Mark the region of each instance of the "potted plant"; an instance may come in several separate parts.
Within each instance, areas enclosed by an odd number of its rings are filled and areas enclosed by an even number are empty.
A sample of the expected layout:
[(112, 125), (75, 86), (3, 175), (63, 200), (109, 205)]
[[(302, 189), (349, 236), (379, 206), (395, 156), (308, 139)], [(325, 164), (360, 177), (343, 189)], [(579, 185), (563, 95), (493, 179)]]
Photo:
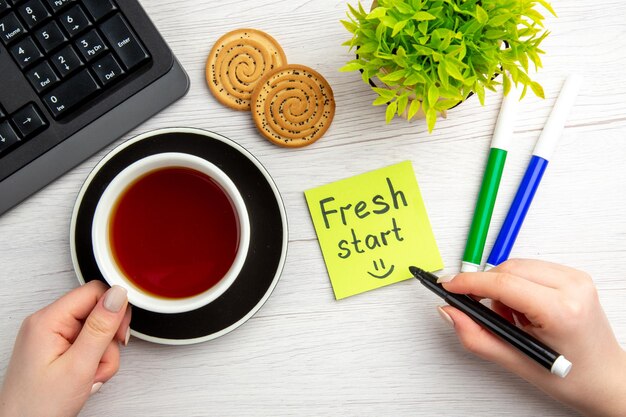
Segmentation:
[(397, 115), (404, 115), (410, 120), (419, 113), (425, 116), (429, 132), (433, 131), (437, 115), (459, 104), (475, 93), (483, 106), (486, 89), (494, 91), (497, 85), (502, 84), (506, 95), (510, 92), (512, 82), (523, 87), (520, 99), (524, 97), (529, 87), (539, 97), (544, 97), (543, 88), (528, 75), (531, 63), (537, 70), (541, 65), (540, 54), (545, 53), (539, 47), (548, 34), (543, 25), (544, 16), (537, 10), (538, 4), (556, 16), (550, 4), (544, 0), (378, 0), (367, 13), (359, 1), (358, 9), (349, 5), (348, 19), (341, 22), (354, 37), (344, 44), (356, 51), (357, 57), (346, 64), (341, 71), (361, 71), (363, 80), (378, 94), (372, 105), (387, 105), (386, 114), (387, 124)]

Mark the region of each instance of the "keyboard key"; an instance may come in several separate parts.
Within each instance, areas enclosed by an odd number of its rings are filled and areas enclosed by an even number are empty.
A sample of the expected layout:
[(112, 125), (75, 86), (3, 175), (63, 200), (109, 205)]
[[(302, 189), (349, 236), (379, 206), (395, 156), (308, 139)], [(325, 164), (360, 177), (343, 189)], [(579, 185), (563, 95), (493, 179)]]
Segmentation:
[(19, 136), (11, 126), (8, 121), (3, 121), (5, 122), (0, 122), (0, 156), (7, 150), (14, 145), (20, 141)]
[(101, 29), (104, 35), (121, 60), (126, 69), (130, 70), (149, 58), (149, 56), (141, 44), (124, 19), (120, 14), (116, 14), (101, 25)]
[(109, 53), (103, 58), (94, 64), (92, 68), (98, 79), (103, 86), (105, 86), (110, 83), (122, 76), (124, 72), (118, 63), (115, 59), (112, 54)]
[(51, 16), (47, 9), (41, 1), (42, 0), (30, 0), (25, 3), (20, 5), (17, 9), (22, 19), (30, 29), (50, 18)]
[(46, 53), (51, 53), (50, 52), (68, 40), (56, 22), (52, 21), (42, 27), (34, 31), (34, 35), (38, 42)]
[(104, 17), (117, 9), (116, 5), (114, 4), (112, 0), (83, 0), (83, 4), (91, 15), (95, 21), (99, 21)]
[(82, 55), (84, 59), (88, 62), (99, 56), (103, 53), (108, 50), (106, 44), (99, 35), (96, 30), (92, 30), (87, 33), (79, 37), (75, 43), (77, 48)]
[(65, 6), (70, 4), (74, 2), (74, 0), (47, 0), (48, 5), (52, 8), (53, 12), (55, 13), (64, 8)]
[(47, 122), (40, 113), (35, 105), (31, 103), (26, 106), (15, 113), (12, 118), (13, 123), (17, 128), (23, 138), (28, 138), (47, 126)]
[(6, 117), (6, 114), (3, 108), (2, 107), (1, 105), (0, 108), (0, 120)]
[(10, 5), (7, 0), (0, 0), (0, 13), (1, 13), (9, 9), (10, 9)]
[(83, 63), (71, 45), (68, 45), (50, 57), (51, 60), (58, 71), (63, 78), (64, 78), (69, 74), (73, 72), (80, 67), (83, 66)]
[(23, 24), (19, 20), (14, 12), (12, 12), (0, 18), (0, 38), (5, 45), (17, 40), (23, 36), (27, 31)]
[(59, 19), (68, 34), (72, 37), (77, 34), (81, 32), (91, 26), (91, 22), (90, 21), (83, 10), (79, 5), (75, 5), (60, 15)]
[(26, 76), (37, 92), (40, 93), (50, 88), (59, 82), (60, 78), (56, 74), (50, 65), (47, 61), (41, 63), (26, 73)]
[(32, 65), (44, 57), (41, 52), (35, 44), (31, 37), (28, 37), (10, 48), (10, 51), (16, 61), (22, 70)]
[(43, 100), (46, 105), (55, 118), (58, 118), (85, 100), (100, 89), (97, 83), (87, 69), (83, 69), (73, 77), (62, 83), (50, 92), (43, 95)]

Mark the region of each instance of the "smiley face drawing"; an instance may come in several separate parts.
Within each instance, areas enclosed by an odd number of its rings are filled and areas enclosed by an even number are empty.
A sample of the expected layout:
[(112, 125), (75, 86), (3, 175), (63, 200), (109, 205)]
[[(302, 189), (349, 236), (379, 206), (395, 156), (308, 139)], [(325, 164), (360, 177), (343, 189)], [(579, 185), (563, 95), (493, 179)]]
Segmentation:
[(373, 277), (378, 279), (382, 279), (386, 278), (392, 274), (394, 270), (395, 266), (396, 265), (392, 265), (387, 269), (382, 259), (379, 259), (380, 269), (376, 260), (373, 261), (375, 271), (380, 271), (381, 275), (373, 273), (369, 271), (367, 271), (368, 274)]

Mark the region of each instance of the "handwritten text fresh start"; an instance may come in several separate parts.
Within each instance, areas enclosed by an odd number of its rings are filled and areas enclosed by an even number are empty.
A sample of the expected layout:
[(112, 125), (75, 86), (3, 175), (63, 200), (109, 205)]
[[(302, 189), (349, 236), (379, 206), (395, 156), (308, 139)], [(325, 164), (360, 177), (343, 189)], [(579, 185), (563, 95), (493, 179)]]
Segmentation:
[[(391, 179), (387, 176), (386, 180), (388, 194), (384, 195), (378, 194), (372, 197), (370, 201), (361, 200), (355, 203), (349, 203), (345, 205), (338, 205), (334, 197), (328, 197), (319, 201), (320, 209), (326, 229), (330, 229), (340, 223), (344, 226), (352, 225), (370, 216), (388, 215), (391, 210), (400, 210), (404, 207), (409, 207), (405, 194), (400, 190), (396, 190)], [(391, 217), (389, 228), (373, 234), (360, 235), (354, 227), (350, 227), (350, 236), (340, 240), (337, 245), (340, 251), (336, 254), (339, 258), (347, 259), (354, 253), (360, 254), (388, 245), (393, 241), (402, 242), (404, 239), (401, 234), (402, 229), (398, 224), (395, 217)]]

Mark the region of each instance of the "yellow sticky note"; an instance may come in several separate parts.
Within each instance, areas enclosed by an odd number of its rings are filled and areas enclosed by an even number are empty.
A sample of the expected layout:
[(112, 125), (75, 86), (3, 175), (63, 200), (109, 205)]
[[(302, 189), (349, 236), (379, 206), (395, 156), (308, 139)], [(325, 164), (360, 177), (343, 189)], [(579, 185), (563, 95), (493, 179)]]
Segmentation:
[(340, 299), (411, 278), (408, 268), (412, 264), (428, 271), (442, 270), (443, 265), (410, 160), (398, 164), (366, 173), (306, 191), (305, 195), (336, 298)]

